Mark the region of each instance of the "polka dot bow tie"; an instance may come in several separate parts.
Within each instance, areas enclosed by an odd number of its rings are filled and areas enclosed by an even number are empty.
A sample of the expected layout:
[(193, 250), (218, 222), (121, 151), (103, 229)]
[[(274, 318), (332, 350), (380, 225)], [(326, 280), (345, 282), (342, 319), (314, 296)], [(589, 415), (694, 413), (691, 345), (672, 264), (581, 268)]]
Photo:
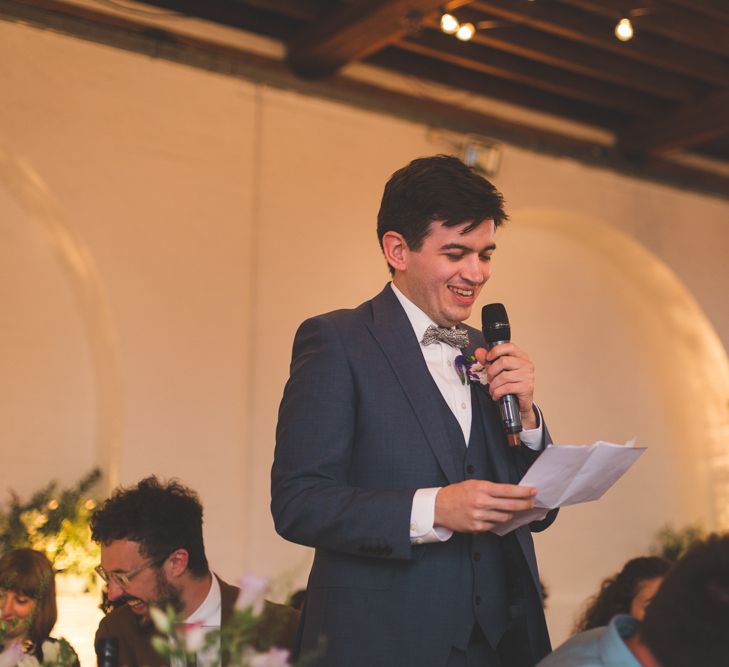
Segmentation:
[(468, 332), (462, 329), (439, 327), (430, 324), (426, 330), (421, 341), (423, 345), (429, 345), (437, 341), (442, 342), (457, 348), (467, 348), (469, 340), (468, 337)]

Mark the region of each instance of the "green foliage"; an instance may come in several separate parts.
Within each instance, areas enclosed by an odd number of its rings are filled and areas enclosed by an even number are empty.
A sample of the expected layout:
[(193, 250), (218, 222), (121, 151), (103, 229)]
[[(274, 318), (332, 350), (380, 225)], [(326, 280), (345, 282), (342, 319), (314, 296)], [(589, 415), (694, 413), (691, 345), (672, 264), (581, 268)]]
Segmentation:
[(43, 658), (42, 667), (79, 667), (78, 657), (69, 643), (63, 637), (57, 641), (52, 642), (48, 641), (43, 643)]
[(675, 530), (670, 524), (666, 524), (656, 532), (655, 538), (650, 550), (652, 554), (662, 557), (670, 561), (676, 561), (694, 544), (706, 538), (707, 534), (705, 530), (699, 525), (693, 524)]
[[(57, 643), (59, 651), (58, 652), (58, 656), (50, 663), (56, 667), (78, 667), (78, 657), (72, 647), (64, 638), (60, 638)], [(44, 665), (49, 664), (49, 657), (51, 656), (44, 655)]]
[(18, 629), (23, 621), (21, 621), (17, 618), (12, 618), (9, 620), (0, 619), (0, 647), (4, 646), (8, 641), (8, 639), (18, 635)]
[[(13, 664), (25, 667), (32, 667), (39, 664), (37, 658), (32, 654), (33, 644), (25, 640), (17, 641), (15, 631), (11, 624), (5, 621), (0, 621), (0, 660), (0, 664)], [(43, 667), (79, 667), (79, 661), (77, 655), (71, 646), (63, 637), (58, 640), (45, 640), (42, 645), (43, 662), (41, 663)]]
[(31, 548), (45, 553), (58, 573), (81, 575), (88, 578), (89, 586), (93, 583), (93, 569), (99, 560), (99, 547), (90, 540), (89, 517), (97, 502), (88, 493), (101, 477), (101, 470), (95, 469), (85, 475), (75, 486), (60, 491), (56, 482), (52, 482), (33, 494), (27, 502), (23, 502), (15, 492), (10, 491), (10, 500), (6, 509), (0, 508), (0, 554), (15, 548)]
[[(150, 611), (151, 617), (161, 635), (152, 638), (152, 645), (158, 653), (172, 662), (179, 664), (195, 664), (196, 652), (212, 650), (217, 655), (220, 651), (225, 657), (225, 662), (234, 667), (249, 667), (253, 658), (263, 656), (254, 647), (258, 642), (258, 627), (263, 618), (249, 607), (243, 610), (235, 609), (232, 618), (221, 628), (207, 630), (198, 624), (186, 625), (171, 606), (164, 611), (153, 607)], [(270, 663), (272, 667), (289, 666), (287, 652), (280, 652), (276, 661)]]

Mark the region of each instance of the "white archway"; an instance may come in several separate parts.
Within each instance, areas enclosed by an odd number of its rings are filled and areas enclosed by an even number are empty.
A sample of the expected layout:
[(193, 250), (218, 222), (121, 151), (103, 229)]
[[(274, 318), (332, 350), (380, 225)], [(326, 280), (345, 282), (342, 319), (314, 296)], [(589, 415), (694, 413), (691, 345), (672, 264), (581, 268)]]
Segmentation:
[[(17, 471), (6, 459), (5, 466), (9, 479), (15, 479), (15, 489), (35, 490), (43, 483), (64, 474), (72, 476), (64, 482), (74, 481), (96, 464), (102, 469), (109, 490), (118, 484), (121, 449), (121, 387), (118, 344), (106, 297), (92, 257), (65, 218), (44, 180), (30, 165), (0, 146), (0, 194), (3, 303), (8, 326), (4, 327), (5, 349), (0, 359), (7, 384), (2, 388), (3, 404), (9, 418), (4, 420), (6, 445), (20, 454)], [(31, 464), (37, 472), (27, 482), (22, 471)], [(85, 469), (78, 470), (79, 459), (87, 461)], [(47, 469), (36, 479), (38, 467), (45, 465)], [(60, 462), (72, 462), (67, 469)]]

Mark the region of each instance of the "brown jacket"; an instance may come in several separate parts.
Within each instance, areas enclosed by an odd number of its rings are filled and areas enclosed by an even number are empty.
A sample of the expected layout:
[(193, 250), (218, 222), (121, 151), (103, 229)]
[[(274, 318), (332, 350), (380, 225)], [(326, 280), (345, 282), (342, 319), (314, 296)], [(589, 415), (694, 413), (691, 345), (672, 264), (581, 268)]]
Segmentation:
[[(150, 619), (138, 616), (125, 604), (112, 611), (101, 620), (96, 635), (96, 639), (113, 637), (118, 639), (119, 667), (168, 667), (169, 663), (167, 659), (156, 652), (152, 645), (151, 638), (156, 635), (160, 636)], [(260, 651), (274, 645), (291, 650), (293, 648), (300, 614), (292, 608), (282, 605), (266, 602), (263, 619), (256, 629), (258, 634), (257, 647)], [(239, 588), (228, 584), (215, 575), (219, 582), (221, 590), (221, 621), (224, 626), (233, 616), (235, 603), (239, 593)]]

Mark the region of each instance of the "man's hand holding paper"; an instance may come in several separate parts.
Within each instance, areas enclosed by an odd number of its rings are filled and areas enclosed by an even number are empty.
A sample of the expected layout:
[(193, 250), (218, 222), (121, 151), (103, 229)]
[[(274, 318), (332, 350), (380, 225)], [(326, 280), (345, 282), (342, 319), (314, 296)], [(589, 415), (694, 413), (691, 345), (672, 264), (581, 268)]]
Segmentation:
[(646, 447), (635, 447), (634, 439), (623, 445), (599, 441), (589, 445), (557, 445), (548, 447), (529, 469), (520, 482), (521, 486), (536, 487), (537, 493), (534, 499), (534, 508), (515, 514), (511, 520), (494, 527), (493, 532), (503, 535), (522, 525), (543, 518), (549, 510), (568, 505), (597, 500), (620, 478), (645, 451)]

